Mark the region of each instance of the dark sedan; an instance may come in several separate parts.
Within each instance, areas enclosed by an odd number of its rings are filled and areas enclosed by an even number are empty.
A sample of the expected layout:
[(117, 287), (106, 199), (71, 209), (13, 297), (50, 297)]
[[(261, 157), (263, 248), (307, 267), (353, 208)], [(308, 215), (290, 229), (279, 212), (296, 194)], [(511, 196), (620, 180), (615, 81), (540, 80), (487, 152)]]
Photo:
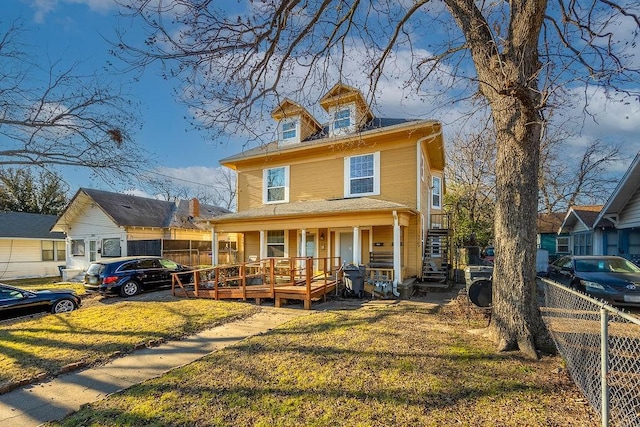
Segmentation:
[(81, 304), (81, 298), (72, 290), (62, 289), (50, 290), (30, 291), (3, 284), (0, 284), (0, 318), (4, 319), (31, 314), (39, 312), (50, 312), (54, 314), (68, 312), (77, 309)]
[(640, 306), (640, 268), (631, 262), (621, 257), (615, 256), (564, 256), (550, 264), (548, 270), (548, 277), (565, 285), (579, 290), (601, 299), (613, 305), (624, 306)]
[[(147, 257), (127, 257), (99, 261), (91, 264), (87, 270), (83, 281), (84, 287), (89, 291), (98, 291), (104, 293), (115, 293), (125, 297), (136, 295), (141, 291), (168, 286), (172, 283), (172, 273), (192, 271), (192, 268), (178, 264), (173, 261), (153, 256)], [(184, 274), (185, 280), (189, 281), (192, 276), (189, 272)]]

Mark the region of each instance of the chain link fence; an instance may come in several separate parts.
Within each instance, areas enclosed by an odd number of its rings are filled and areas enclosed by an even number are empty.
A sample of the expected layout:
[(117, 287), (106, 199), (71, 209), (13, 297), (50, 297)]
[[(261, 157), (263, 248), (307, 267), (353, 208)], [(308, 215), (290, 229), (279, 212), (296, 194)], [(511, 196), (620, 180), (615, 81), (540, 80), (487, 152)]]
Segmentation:
[(543, 288), (544, 304), (541, 308), (543, 318), (560, 353), (565, 360), (569, 374), (594, 409), (602, 414), (602, 426), (640, 426), (640, 319), (618, 310), (602, 302), (549, 280), (540, 278)]

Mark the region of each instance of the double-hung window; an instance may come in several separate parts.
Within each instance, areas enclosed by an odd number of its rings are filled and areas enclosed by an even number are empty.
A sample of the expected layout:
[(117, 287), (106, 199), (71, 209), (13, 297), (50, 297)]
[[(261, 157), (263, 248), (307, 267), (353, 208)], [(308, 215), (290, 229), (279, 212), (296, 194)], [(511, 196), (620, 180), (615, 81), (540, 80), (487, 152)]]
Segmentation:
[(263, 199), (265, 204), (272, 203), (277, 203), (288, 202), (289, 198), (289, 166), (284, 166), (275, 168), (265, 169), (263, 173), (264, 189)]
[(285, 230), (268, 230), (267, 233), (267, 257), (285, 257)]
[(57, 241), (52, 241), (42, 240), (42, 261), (66, 261), (66, 255), (65, 242)]
[(432, 208), (441, 209), (442, 205), (442, 194), (441, 196), (442, 191), (441, 178), (433, 175), (432, 180)]
[(351, 108), (338, 109), (334, 114), (334, 119), (333, 126), (335, 130), (347, 128), (351, 126)]
[(569, 241), (569, 237), (567, 236), (560, 236), (556, 238), (556, 253), (559, 254), (567, 254), (570, 252), (569, 249), (570, 244)]
[(281, 122), (280, 127), (281, 125), (280, 140), (283, 142), (298, 142), (298, 120), (286, 120)]
[(358, 156), (354, 156), (345, 158), (345, 197), (354, 197), (370, 195), (380, 195), (380, 162), (379, 158), (380, 152)]

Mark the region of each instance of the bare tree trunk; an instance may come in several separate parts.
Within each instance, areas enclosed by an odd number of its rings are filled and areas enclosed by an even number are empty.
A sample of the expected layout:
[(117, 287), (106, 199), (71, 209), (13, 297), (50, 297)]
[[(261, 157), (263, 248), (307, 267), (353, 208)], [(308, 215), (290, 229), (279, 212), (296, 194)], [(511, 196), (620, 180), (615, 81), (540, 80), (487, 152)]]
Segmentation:
[(536, 267), (536, 225), (538, 196), (537, 189), (541, 126), (539, 114), (516, 97), (501, 97), (493, 107), (497, 136), (496, 184), (497, 199), (495, 217), (495, 271), (493, 281), (493, 306), (490, 332), (500, 351), (519, 349), (528, 358), (538, 358), (536, 348), (553, 351), (537, 304)]

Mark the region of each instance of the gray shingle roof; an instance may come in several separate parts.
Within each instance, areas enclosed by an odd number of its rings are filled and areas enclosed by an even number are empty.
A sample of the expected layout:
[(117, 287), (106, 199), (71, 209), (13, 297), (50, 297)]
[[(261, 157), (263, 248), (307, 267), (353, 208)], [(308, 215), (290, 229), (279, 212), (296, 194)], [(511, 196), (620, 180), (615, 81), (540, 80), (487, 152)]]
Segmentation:
[(87, 195), (97, 204), (120, 226), (136, 226), (165, 228), (169, 227), (188, 228), (199, 228), (193, 220), (209, 219), (230, 211), (220, 207), (203, 204), (199, 204), (199, 215), (195, 218), (190, 217), (189, 201), (181, 200), (177, 203), (143, 197), (92, 189), (82, 188), (78, 192), (83, 192)]
[(0, 212), (0, 238), (18, 238), (41, 239), (65, 239), (64, 233), (54, 232), (49, 231), (58, 218), (54, 215), (46, 215), (33, 213), (15, 212)]

